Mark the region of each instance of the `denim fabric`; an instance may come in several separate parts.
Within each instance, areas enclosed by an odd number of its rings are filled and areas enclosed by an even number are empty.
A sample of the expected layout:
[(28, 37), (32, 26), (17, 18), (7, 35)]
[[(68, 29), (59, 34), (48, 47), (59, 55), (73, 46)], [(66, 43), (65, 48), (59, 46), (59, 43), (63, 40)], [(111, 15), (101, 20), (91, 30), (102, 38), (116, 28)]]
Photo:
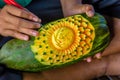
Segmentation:
[(22, 80), (22, 76), (21, 73), (17, 72), (19, 71), (12, 72), (8, 70), (4, 70), (6, 71), (0, 76), (0, 80)]

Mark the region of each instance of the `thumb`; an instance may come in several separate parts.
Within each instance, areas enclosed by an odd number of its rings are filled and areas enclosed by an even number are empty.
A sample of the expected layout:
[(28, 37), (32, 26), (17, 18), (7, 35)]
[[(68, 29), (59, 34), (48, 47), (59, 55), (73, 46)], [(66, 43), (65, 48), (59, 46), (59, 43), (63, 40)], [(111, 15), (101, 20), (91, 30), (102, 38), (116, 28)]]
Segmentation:
[(94, 10), (93, 6), (91, 5), (86, 4), (84, 5), (83, 6), (83, 13), (84, 11), (87, 15), (87, 16), (91, 17), (94, 16), (95, 11)]
[(81, 4), (83, 5), (78, 5), (76, 8), (75, 12), (80, 13), (86, 13), (87, 16), (90, 17), (94, 16), (95, 11), (94, 10), (93, 6), (88, 4)]

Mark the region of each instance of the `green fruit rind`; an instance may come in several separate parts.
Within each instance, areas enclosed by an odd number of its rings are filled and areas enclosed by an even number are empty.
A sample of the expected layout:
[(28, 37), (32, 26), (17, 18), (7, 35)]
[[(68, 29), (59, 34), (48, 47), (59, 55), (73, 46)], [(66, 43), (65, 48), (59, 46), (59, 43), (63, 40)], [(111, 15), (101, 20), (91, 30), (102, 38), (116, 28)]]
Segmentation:
[[(85, 14), (71, 16), (67, 18), (62, 19), (49, 23), (45, 25), (39, 30), (41, 35), (43, 35), (48, 36), (48, 38), (44, 37), (46, 38), (42, 38), (45, 36), (42, 37), (42, 36), (36, 38), (34, 44), (32, 46), (32, 50), (34, 54), (35, 52), (35, 57), (40, 63), (44, 65), (48, 65), (50, 67), (62, 66), (64, 65), (71, 64), (78, 61), (83, 60), (83, 58), (94, 55), (95, 54), (101, 51), (107, 46), (109, 42), (109, 37), (110, 39), (109, 35), (109, 33), (110, 35), (109, 30), (106, 24), (107, 24), (103, 16), (100, 15), (96, 13), (94, 17), (91, 18), (86, 16)], [(51, 39), (49, 37), (50, 36), (52, 35), (52, 37), (55, 32), (56, 31), (60, 28), (61, 28), (60, 26), (61, 22), (65, 24), (67, 24), (68, 20), (68, 18), (72, 18), (77, 17), (75, 16), (85, 18), (85, 21), (87, 21), (93, 25), (94, 29), (93, 31), (95, 31), (95, 37), (93, 41), (92, 47), (89, 53), (87, 55), (87, 53), (83, 55), (82, 55), (77, 59), (76, 59), (69, 61), (64, 62), (60, 61), (59, 63), (52, 62), (52, 64), (49, 62), (47, 62), (51, 60), (46, 61), (42, 61), (44, 60), (48, 58), (48, 57), (45, 58), (45, 55), (41, 54), (44, 52), (49, 55), (52, 55), (46, 50), (48, 49), (43, 48), (39, 48), (39, 44), (44, 47), (45, 46), (51, 46), (52, 44), (49, 44), (49, 42), (46, 41), (53, 41), (53, 42), (53, 45), (55, 41), (54, 41)], [(58, 49), (58, 52), (52, 53), (56, 55), (57, 53), (62, 55), (60, 51)], [(41, 44), (43, 43), (42, 40), (45, 40), (47, 44)], [(51, 33), (47, 32), (52, 28), (54, 29), (49, 31), (51, 31)], [(70, 36), (70, 34), (69, 36), (70, 32), (64, 37)], [(71, 26), (71, 24), (69, 21), (69, 26)], [(74, 19), (72, 23), (76, 22), (74, 21)], [(60, 40), (57, 37), (58, 41)], [(54, 49), (53, 49), (54, 52), (56, 50)], [(65, 52), (62, 49), (63, 53)], [(44, 56), (44, 57), (40, 57), (40, 56)], [(76, 27), (75, 25), (72, 26)], [(67, 21), (66, 22), (66, 23), (63, 22)], [(63, 41), (64, 40), (60, 41), (63, 42)], [(52, 49), (50, 47), (51, 51)], [(43, 59), (43, 60), (40, 59), (44, 58)], [(60, 34), (63, 35), (65, 34)], [(36, 39), (39, 38), (38, 40)], [(47, 45), (48, 43), (49, 45)], [(40, 54), (39, 52), (40, 50)], [(66, 28), (66, 25), (65, 26)], [(54, 28), (55, 27), (57, 28)]]
[(81, 15), (84, 17), (94, 26), (95, 30), (95, 38), (93, 44), (92, 50), (91, 50), (89, 55), (88, 56), (96, 54), (96, 53), (101, 51), (105, 49), (105, 47), (107, 47), (109, 43), (110, 39), (110, 33), (109, 29), (107, 25), (107, 23), (104, 17), (101, 15), (97, 13), (95, 15), (97, 16), (91, 17), (93, 18), (88, 17), (84, 14)]
[[(27, 71), (34, 72), (46, 70), (56, 68), (61, 67), (75, 63), (80, 61), (89, 56), (91, 56), (101, 51), (102, 51), (108, 46), (110, 38), (110, 34), (106, 21), (103, 16), (99, 15), (101, 14), (96, 13), (92, 18), (88, 17), (84, 14), (81, 14), (81, 17), (85, 18), (88, 21), (93, 25), (95, 33), (95, 35), (94, 39), (92, 43), (92, 47), (90, 51), (89, 52), (89, 53), (83, 55), (79, 57), (79, 58), (72, 61), (61, 64), (53, 65), (49, 65), (49, 64), (47, 65), (43, 63), (42, 63), (38, 60), (35, 58), (35, 54), (31, 49), (31, 45), (35, 44), (34, 43), (35, 37), (30, 37), (32, 38), (28, 41), (26, 41), (15, 39), (13, 39), (9, 41), (1, 48), (0, 53), (0, 62), (1, 64), (5, 64), (8, 68), (10, 68), (23, 71)], [(51, 22), (44, 25), (39, 29), (39, 32), (45, 30), (49, 28), (51, 28), (47, 26), (52, 24), (53, 24), (53, 25), (62, 21), (66, 20), (69, 17), (61, 19), (60, 19), (56, 21)], [(73, 17), (78, 15), (72, 15), (74, 16), (70, 16)]]

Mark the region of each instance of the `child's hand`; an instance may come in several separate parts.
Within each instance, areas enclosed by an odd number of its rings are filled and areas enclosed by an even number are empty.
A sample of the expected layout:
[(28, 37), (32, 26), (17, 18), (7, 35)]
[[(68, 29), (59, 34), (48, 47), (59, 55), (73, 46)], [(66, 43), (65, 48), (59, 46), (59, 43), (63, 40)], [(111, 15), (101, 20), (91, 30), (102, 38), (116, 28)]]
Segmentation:
[(86, 15), (90, 17), (94, 16), (94, 10), (93, 6), (88, 4), (87, 4), (78, 5), (80, 4), (76, 5), (73, 7), (71, 7), (73, 8), (69, 10), (69, 13), (64, 14), (66, 15), (69, 16), (67, 15), (79, 14), (86, 13)]
[(41, 20), (36, 16), (30, 12), (26, 10), (23, 10), (11, 5), (6, 5), (5, 7), (0, 10), (0, 35), (8, 37), (6, 36), (9, 36), (23, 40), (29, 40), (29, 35), (33, 36), (37, 36), (38, 34), (39, 33), (35, 30), (33, 29), (38, 29), (40, 26), (40, 24), (39, 24)]
[(88, 61), (86, 62), (91, 62), (92, 60), (92, 58), (101, 59), (102, 54), (100, 53), (102, 52), (95, 54), (94, 56), (85, 58), (84, 60)]
[(70, 16), (76, 14), (80, 14), (84, 13), (88, 14), (86, 15), (90, 17), (94, 16), (94, 11), (95, 13), (93, 6), (89, 4), (82, 4), (82, 0), (77, 1), (75, 0), (71, 0), (67, 1), (65, 0), (61, 0), (62, 7), (63, 13), (65, 17), (68, 16)]

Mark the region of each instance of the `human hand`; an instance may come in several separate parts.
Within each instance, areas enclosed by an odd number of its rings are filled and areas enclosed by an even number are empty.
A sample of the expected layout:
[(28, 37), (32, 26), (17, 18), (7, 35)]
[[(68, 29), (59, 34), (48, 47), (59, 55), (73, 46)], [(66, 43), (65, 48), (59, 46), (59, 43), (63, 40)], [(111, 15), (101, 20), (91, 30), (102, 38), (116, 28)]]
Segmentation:
[(40, 26), (40, 24), (39, 24), (41, 21), (39, 18), (32, 13), (26, 10), (20, 9), (14, 6), (10, 5), (7, 5), (3, 7), (0, 11), (0, 35), (5, 36), (5, 37), (9, 36), (23, 40), (29, 40), (29, 36), (31, 35), (32, 36), (37, 36), (38, 34), (38, 32), (34, 29), (38, 29)]
[(79, 14), (86, 13), (86, 15), (90, 17), (94, 16), (94, 9), (92, 5), (86, 4), (81, 4), (83, 5), (77, 4), (79, 5), (76, 5), (70, 9), (68, 13), (65, 13), (66, 17), (68, 15)]
[(76, 14), (80, 14), (84, 13), (88, 14), (86, 15), (90, 17), (94, 16), (94, 11), (95, 13), (94, 8), (92, 5), (88, 4), (82, 4), (82, 0), (77, 1), (75, 0), (69, 0), (69, 2), (65, 0), (61, 0), (62, 7), (63, 13), (65, 17), (68, 16), (70, 16)]

